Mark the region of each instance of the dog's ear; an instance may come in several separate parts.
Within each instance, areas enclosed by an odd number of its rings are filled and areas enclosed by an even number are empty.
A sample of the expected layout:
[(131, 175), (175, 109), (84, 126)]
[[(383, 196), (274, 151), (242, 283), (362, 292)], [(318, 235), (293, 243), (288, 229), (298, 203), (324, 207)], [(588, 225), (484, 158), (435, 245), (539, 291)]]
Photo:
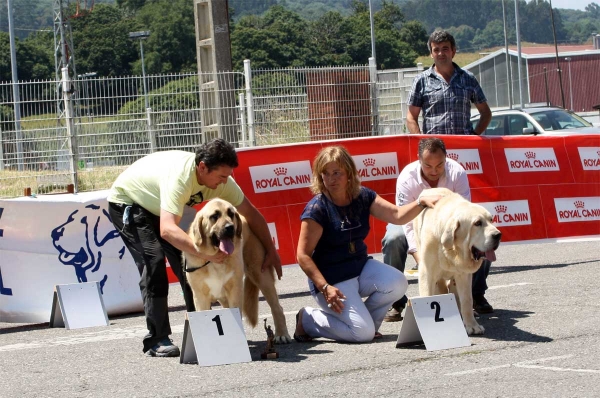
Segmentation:
[(454, 242), (456, 237), (456, 233), (460, 226), (460, 221), (456, 218), (452, 218), (446, 222), (446, 223), (441, 239), (442, 244), (446, 250), (454, 250)]
[(236, 235), (239, 239), (242, 235), (243, 227), (242, 223), (243, 224), (240, 216), (239, 213), (235, 212), (236, 226)]
[(203, 215), (197, 214), (192, 223), (191, 228), (190, 226), (191, 235), (194, 245), (201, 246), (205, 239), (203, 227)]

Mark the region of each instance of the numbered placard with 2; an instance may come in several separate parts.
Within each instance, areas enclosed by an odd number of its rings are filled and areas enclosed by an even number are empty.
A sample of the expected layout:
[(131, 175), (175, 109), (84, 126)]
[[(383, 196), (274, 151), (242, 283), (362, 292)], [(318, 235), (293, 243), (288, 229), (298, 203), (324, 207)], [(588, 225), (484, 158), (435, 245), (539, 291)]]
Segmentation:
[(424, 343), (428, 351), (470, 346), (471, 344), (462, 321), (455, 298), (453, 294), (446, 294), (434, 296), (410, 298), (397, 342), (397, 347), (404, 347)]

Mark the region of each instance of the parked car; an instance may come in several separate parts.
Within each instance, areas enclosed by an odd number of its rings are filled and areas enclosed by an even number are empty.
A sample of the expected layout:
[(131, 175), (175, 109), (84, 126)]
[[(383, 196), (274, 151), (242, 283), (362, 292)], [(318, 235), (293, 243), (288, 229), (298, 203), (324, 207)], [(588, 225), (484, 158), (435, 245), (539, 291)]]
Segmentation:
[[(503, 110), (493, 111), (491, 121), (483, 135), (552, 135), (575, 134), (600, 133), (600, 127), (594, 126), (583, 118), (572, 112), (558, 107), (535, 107), (530, 108)], [(478, 124), (480, 115), (476, 115), (471, 118), (474, 128)]]

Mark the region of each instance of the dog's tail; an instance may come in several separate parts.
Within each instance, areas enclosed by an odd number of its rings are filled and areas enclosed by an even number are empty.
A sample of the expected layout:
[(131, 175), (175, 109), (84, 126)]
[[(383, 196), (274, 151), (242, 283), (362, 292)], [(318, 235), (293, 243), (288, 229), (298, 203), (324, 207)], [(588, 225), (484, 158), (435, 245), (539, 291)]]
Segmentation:
[(259, 288), (257, 284), (247, 275), (246, 275), (244, 279), (244, 289), (243, 308), (243, 312), (248, 322), (252, 327), (256, 327), (258, 320), (258, 306), (259, 302), (258, 298), (259, 292)]

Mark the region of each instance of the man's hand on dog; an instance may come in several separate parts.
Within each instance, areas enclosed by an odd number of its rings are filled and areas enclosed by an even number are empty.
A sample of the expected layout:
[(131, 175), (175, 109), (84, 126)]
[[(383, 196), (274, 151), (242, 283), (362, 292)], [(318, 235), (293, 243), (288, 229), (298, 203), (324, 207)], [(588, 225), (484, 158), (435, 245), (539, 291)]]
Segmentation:
[(430, 208), (433, 208), (434, 206), (443, 196), (439, 195), (432, 195), (430, 196), (424, 195), (419, 197), (420, 199), (420, 203)]

